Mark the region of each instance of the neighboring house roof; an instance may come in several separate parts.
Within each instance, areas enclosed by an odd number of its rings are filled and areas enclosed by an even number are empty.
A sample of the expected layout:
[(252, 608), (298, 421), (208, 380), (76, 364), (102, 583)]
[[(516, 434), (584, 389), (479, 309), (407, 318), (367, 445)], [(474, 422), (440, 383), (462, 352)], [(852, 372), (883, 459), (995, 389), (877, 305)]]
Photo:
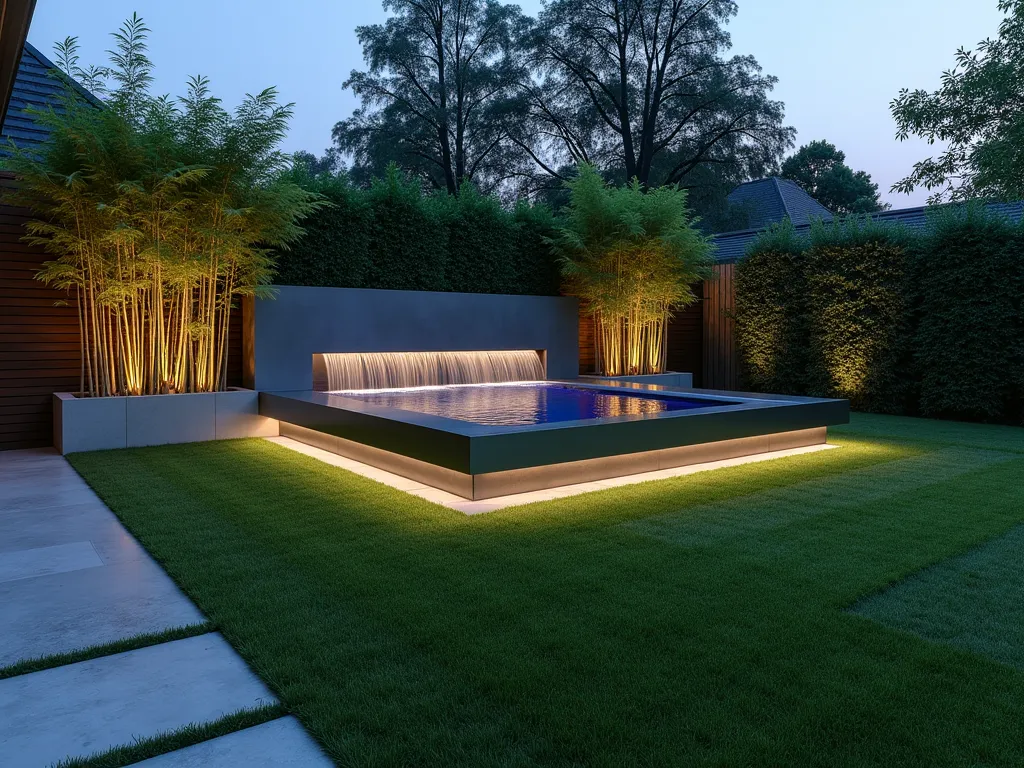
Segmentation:
[[(714, 249), (714, 257), (717, 263), (727, 264), (734, 263), (745, 255), (746, 250), (767, 227), (718, 234), (711, 238)], [(903, 209), (885, 211), (869, 215), (871, 219), (880, 223), (898, 224), (911, 229), (921, 229), (926, 225), (928, 212), (935, 209), (926, 207), (916, 207)], [(990, 213), (1006, 218), (1015, 224), (1020, 223), (1024, 217), (1024, 201), (1011, 203), (989, 203), (986, 207)], [(808, 233), (812, 224), (808, 222), (795, 227), (797, 233)]]
[[(21, 148), (30, 148), (44, 142), (48, 136), (47, 130), (36, 123), (32, 115), (27, 112), (28, 108), (43, 109), (49, 106), (59, 106), (59, 100), (63, 87), (62, 83), (49, 74), (57, 69), (50, 60), (33, 46), (25, 42), (12, 91), (9, 107), (0, 132), (0, 154), (6, 154), (7, 139), (11, 139)], [(99, 106), (101, 102), (93, 95), (71, 79), (71, 84), (84, 100)]]
[(730, 203), (741, 206), (747, 210), (749, 217), (749, 228), (759, 230), (781, 221), (787, 217), (797, 226), (811, 223), (814, 219), (831, 220), (833, 216), (832, 212), (813, 199), (807, 192), (794, 182), (776, 177), (772, 177), (742, 184), (727, 195)]

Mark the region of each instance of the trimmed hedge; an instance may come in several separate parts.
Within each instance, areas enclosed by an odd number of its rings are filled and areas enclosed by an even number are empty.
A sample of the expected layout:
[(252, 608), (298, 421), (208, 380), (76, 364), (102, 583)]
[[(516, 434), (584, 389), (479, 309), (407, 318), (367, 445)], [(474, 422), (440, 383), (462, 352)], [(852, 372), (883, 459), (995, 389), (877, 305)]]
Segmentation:
[(735, 292), (744, 299), (736, 302), (735, 321), (737, 339), (742, 339), (740, 360), (746, 390), (784, 394), (801, 394), (807, 391), (809, 329), (807, 307), (807, 286), (804, 254), (808, 243), (796, 233), (788, 219), (769, 230), (756, 242), (735, 274)]
[(277, 253), (277, 284), (367, 288), (520, 294), (558, 295), (560, 283), (559, 265), (546, 240), (555, 234), (555, 218), (545, 206), (520, 205), (508, 211), (493, 197), (481, 195), (467, 184), (458, 197), (424, 195), (417, 183), (407, 180), (393, 167), (383, 179), (375, 180), (369, 189), (358, 189), (342, 177), (303, 178), (305, 185), (323, 195), (331, 204), (301, 222), (307, 234), (288, 250)]
[(978, 205), (959, 210), (944, 211), (933, 219), (915, 270), (919, 301), (914, 347), (920, 385), (920, 411), (927, 416), (983, 420), (1020, 420), (1024, 390), (1021, 373), (1024, 368), (1024, 318), (1021, 299), (1024, 294), (1024, 239), (1020, 228), (988, 214)]
[(931, 214), (926, 229), (917, 233), (858, 219), (813, 227), (809, 237), (801, 241), (790, 228), (778, 227), (762, 235), (736, 269), (737, 341), (744, 387), (759, 391), (845, 397), (857, 410), (958, 419), (1023, 423), (1024, 407), (1024, 230), (976, 205), (942, 209)]
[(796, 307), (796, 311), (806, 311), (808, 328), (807, 391), (814, 396), (847, 398), (854, 409), (885, 413), (905, 413), (910, 385), (905, 372), (910, 356), (908, 273), (913, 241), (902, 229), (850, 218), (845, 222), (814, 226), (804, 262), (807, 294), (806, 308)]

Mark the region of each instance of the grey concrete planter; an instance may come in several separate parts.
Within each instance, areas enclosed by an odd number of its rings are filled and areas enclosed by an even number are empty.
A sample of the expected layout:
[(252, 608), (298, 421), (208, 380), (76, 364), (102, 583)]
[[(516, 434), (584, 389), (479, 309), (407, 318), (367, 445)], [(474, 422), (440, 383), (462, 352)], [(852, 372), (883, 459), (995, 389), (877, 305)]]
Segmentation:
[(244, 389), (233, 389), (225, 392), (100, 398), (80, 398), (70, 393), (54, 393), (53, 398), (54, 420), (54, 445), (62, 455), (75, 452), (237, 438), (275, 436), (279, 434), (278, 421), (258, 415), (258, 392)]
[(685, 373), (667, 372), (660, 374), (609, 377), (605, 376), (586, 375), (581, 377), (588, 380), (657, 385), (682, 388), (692, 388), (692, 373)]

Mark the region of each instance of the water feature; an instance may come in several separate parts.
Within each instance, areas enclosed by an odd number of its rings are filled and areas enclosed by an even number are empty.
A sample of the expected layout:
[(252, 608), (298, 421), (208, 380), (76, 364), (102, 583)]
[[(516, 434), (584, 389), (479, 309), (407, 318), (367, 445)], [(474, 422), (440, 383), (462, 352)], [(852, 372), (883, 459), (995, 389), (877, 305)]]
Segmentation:
[(313, 355), (314, 390), (322, 391), (385, 389), (431, 386), (537, 381), (545, 379), (544, 367), (539, 353), (533, 349), (498, 351), (385, 352), (359, 353), (329, 353)]

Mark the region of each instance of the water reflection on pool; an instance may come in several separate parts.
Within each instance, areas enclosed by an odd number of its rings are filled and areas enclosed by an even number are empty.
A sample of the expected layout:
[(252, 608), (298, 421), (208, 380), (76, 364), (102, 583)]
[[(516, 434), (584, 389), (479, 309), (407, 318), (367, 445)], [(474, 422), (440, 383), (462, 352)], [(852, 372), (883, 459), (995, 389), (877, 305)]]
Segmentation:
[(332, 393), (373, 404), (487, 425), (526, 425), (603, 418), (629, 415), (642, 416), (728, 404), (728, 402), (636, 391), (620, 392), (544, 382), (526, 382), (511, 384), (448, 386), (366, 391), (339, 391)]

